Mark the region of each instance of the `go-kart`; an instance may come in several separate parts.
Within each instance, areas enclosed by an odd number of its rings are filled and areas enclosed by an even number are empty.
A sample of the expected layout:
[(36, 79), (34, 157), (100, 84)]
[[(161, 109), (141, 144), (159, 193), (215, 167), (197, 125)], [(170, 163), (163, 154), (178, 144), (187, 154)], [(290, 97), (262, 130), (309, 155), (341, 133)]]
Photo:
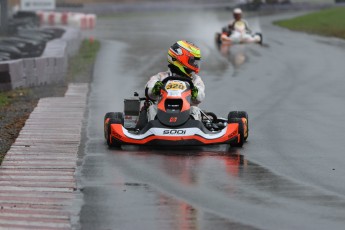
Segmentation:
[(255, 43), (262, 44), (263, 42), (263, 37), (261, 33), (253, 33), (250, 31), (246, 29), (246, 24), (240, 21), (236, 22), (233, 26), (233, 30), (228, 27), (223, 27), (222, 32), (223, 33), (216, 33), (215, 38), (216, 43), (219, 44), (230, 44), (228, 45), (237, 44), (244, 44)]
[(164, 79), (160, 97), (157, 101), (157, 113), (154, 120), (148, 121), (147, 111), (149, 106), (155, 106), (153, 100), (149, 98), (146, 89), (146, 97), (141, 97), (135, 92), (134, 97), (124, 100), (124, 112), (110, 112), (105, 115), (104, 120), (104, 134), (107, 144), (111, 147), (119, 147), (122, 145), (205, 145), (216, 144), (229, 144), (233, 147), (241, 147), (248, 138), (248, 116), (246, 112), (242, 111), (233, 111), (229, 113), (227, 119), (217, 117), (214, 113), (201, 111), (202, 116), (202, 120), (196, 120), (190, 115), (191, 103), (191, 90), (194, 86), (190, 79), (172, 76)]

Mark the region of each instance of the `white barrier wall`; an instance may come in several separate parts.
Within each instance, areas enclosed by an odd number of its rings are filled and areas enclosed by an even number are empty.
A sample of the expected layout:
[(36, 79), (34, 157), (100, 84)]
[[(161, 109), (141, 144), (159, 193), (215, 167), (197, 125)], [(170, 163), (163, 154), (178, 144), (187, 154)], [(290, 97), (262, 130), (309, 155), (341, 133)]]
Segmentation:
[(73, 27), (81, 29), (92, 29), (94, 28), (96, 24), (97, 16), (94, 14), (89, 14), (70, 12), (65, 12), (43, 11), (38, 11), (37, 14), (39, 16), (41, 25), (64, 25)]
[[(7, 63), (9, 67), (9, 71), (11, 79), (11, 87), (12, 89), (22, 87), (27, 87), (26, 81), (24, 68), (22, 59), (18, 60), (10, 61)], [(2, 63), (0, 64), (1, 66), (2, 64)], [(6, 66), (6, 63), (5, 64)]]
[(27, 58), (22, 60), (25, 77), (24, 77), (26, 81), (26, 85), (32, 87), (30, 86), (34, 86), (38, 85), (38, 78), (37, 74), (36, 67), (35, 59), (33, 58)]
[(82, 37), (80, 30), (78, 29), (69, 28), (64, 34), (62, 38), (61, 38), (62, 40), (67, 42), (66, 47), (66, 51), (68, 55), (68, 56), (72, 56), (76, 54), (78, 51), (81, 43)]
[(60, 82), (64, 81), (68, 66), (68, 58), (71, 56), (76, 54), (79, 49), (81, 42), (81, 34), (80, 30), (69, 28), (65, 28), (65, 32), (62, 38), (49, 41), (46, 45), (46, 47), (41, 57), (20, 59), (3, 62), (0, 62), (0, 71), (10, 75), (10, 88), (13, 89), (21, 87), (22, 88)]

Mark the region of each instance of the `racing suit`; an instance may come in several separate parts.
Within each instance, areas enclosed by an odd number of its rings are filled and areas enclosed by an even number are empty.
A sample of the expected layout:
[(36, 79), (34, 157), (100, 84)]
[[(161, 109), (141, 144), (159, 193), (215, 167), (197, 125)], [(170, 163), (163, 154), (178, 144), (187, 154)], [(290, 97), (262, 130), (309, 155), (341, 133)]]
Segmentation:
[[(245, 20), (241, 20), (243, 19), (239, 20), (234, 20), (230, 22), (229, 26), (229, 30), (222, 33), (222, 40), (225, 41), (230, 41), (234, 43), (239, 43), (243, 41), (245, 41), (252, 42), (253, 40), (252, 34), (247, 33), (251, 31), (248, 26), (248, 22)], [(238, 30), (236, 30), (237, 23), (240, 24), (245, 27), (245, 33), (242, 33)]]
[[(191, 109), (190, 107), (191, 114), (195, 120), (201, 120), (201, 114), (200, 110), (197, 106), (205, 97), (205, 86), (200, 76), (193, 74), (192, 78), (191, 78), (194, 85), (198, 90), (198, 94), (196, 99), (192, 99), (191, 102)], [(170, 70), (166, 72), (161, 72), (151, 77), (149, 81), (148, 81), (146, 85), (147, 91), (148, 96), (153, 100), (157, 100), (159, 96), (152, 94), (152, 90), (154, 86), (157, 81), (162, 81), (166, 78), (170, 76), (175, 76), (174, 72), (173, 74)], [(148, 120), (154, 120), (155, 117), (157, 113), (157, 106), (156, 104), (149, 106), (148, 113)]]
[(241, 22), (245, 24), (245, 29), (248, 31), (250, 31), (248, 22), (246, 20), (242, 19), (238, 20), (234, 20), (230, 21), (229, 25), (229, 29), (232, 30), (233, 30), (235, 29), (235, 25), (237, 22)]

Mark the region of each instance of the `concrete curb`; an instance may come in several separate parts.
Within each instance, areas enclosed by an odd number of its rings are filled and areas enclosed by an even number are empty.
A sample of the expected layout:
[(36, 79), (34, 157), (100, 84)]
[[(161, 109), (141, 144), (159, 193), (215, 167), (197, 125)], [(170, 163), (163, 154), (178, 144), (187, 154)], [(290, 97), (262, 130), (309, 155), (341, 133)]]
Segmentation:
[(78, 150), (80, 144), (82, 124), (87, 103), (88, 84), (70, 84), (64, 97), (54, 97), (41, 99), (24, 126), (15, 142), (7, 154), (0, 168), (0, 229), (72, 229), (72, 222), (79, 218), (79, 208), (73, 207), (73, 203), (81, 199), (81, 194), (77, 189), (75, 174), (77, 166)]

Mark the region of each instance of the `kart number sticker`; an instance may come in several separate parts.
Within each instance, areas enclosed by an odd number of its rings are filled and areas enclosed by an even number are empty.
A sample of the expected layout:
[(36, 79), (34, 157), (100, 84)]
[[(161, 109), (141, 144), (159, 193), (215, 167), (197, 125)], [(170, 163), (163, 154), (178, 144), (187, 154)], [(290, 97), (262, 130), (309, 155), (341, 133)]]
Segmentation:
[(169, 83), (165, 86), (166, 90), (185, 90), (186, 88), (186, 86), (184, 82), (176, 81), (169, 81), (171, 82), (167, 82)]

